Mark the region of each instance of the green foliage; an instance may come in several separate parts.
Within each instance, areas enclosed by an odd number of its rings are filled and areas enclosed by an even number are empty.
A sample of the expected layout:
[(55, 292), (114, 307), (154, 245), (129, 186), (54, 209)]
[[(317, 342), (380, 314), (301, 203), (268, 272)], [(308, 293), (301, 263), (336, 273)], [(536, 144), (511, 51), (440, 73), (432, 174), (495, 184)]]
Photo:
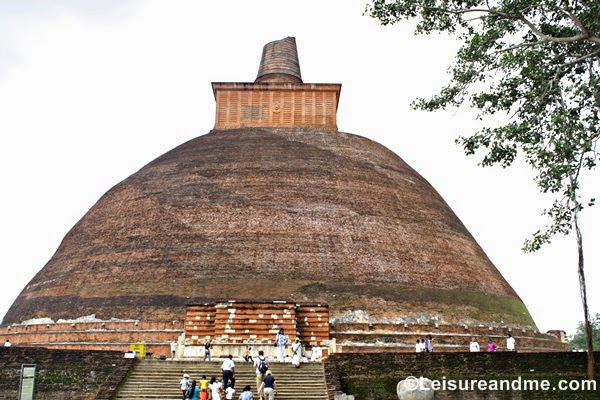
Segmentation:
[(446, 32), (463, 41), (450, 70), (451, 82), (430, 99), (419, 99), (412, 104), (414, 108), (430, 111), (459, 106), (466, 102), (479, 112), (479, 120), (494, 114), (506, 115), (505, 125), (485, 127), (476, 133), (458, 137), (457, 141), (468, 155), (482, 153), (481, 166), (500, 165), (507, 168), (521, 154), (536, 172), (536, 183), (542, 192), (554, 194), (554, 201), (544, 212), (551, 222), (544, 229), (536, 232), (524, 245), (525, 251), (536, 251), (555, 234), (567, 234), (572, 230), (575, 213), (594, 204), (595, 198), (583, 201), (579, 195), (581, 173), (594, 169), (600, 157), (597, 147), (600, 131), (600, 2), (579, 0), (468, 0), (375, 0), (366, 7), (366, 12), (386, 25), (409, 19), (417, 19), (416, 34)]
[[(571, 349), (582, 350), (587, 350), (586, 337), (585, 326), (581, 321), (578, 326), (575, 334), (570, 338), (569, 345)], [(600, 348), (600, 314), (596, 314), (595, 318), (590, 321), (592, 329), (593, 348), (597, 349)]]

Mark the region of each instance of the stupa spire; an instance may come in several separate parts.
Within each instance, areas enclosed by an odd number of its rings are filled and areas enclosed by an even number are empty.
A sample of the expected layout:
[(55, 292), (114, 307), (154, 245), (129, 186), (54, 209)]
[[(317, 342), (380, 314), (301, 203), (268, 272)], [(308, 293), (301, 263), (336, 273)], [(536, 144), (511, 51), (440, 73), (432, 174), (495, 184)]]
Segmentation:
[(298, 127), (337, 131), (336, 116), (341, 84), (309, 84), (302, 81), (295, 38), (288, 37), (268, 43), (264, 46), (258, 75), (255, 81), (250, 83), (220, 82), (212, 82), (216, 105), (215, 129), (236, 129), (244, 127)]
[(286, 38), (268, 43), (263, 48), (262, 56), (257, 77), (255, 83), (264, 82), (295, 83), (303, 83), (301, 75), (295, 37), (287, 37)]

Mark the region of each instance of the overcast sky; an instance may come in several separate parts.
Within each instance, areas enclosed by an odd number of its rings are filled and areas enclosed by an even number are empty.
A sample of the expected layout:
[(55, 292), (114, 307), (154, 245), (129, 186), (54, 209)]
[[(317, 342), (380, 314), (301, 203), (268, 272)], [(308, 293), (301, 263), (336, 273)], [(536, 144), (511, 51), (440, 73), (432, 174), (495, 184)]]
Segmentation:
[[(337, 123), (340, 130), (367, 137), (388, 147), (424, 176), (442, 195), (524, 301), (541, 331), (563, 329), (571, 334), (582, 317), (577, 276), (576, 242), (573, 236), (559, 238), (536, 254), (523, 254), (520, 249), (524, 239), (546, 223), (540, 214), (551, 201), (538, 193), (531, 170), (519, 163), (510, 169), (480, 168), (475, 157), (466, 157), (454, 142), (455, 136), (474, 132), (478, 126), (469, 108), (433, 113), (413, 111), (408, 104), (417, 97), (430, 95), (448, 80), (447, 72), (458, 44), (443, 36), (414, 37), (409, 23), (385, 28), (363, 14), (365, 0), (299, 1), (61, 1), (5, 0), (0, 2), (0, 115), (1, 155), (0, 238), (1, 250), (0, 315), (4, 315), (18, 294), (51, 257), (66, 233), (107, 190), (165, 152), (190, 139), (208, 133), (214, 122), (214, 101), (210, 82), (250, 82), (255, 79), (264, 43), (290, 36), (296, 36), (303, 80), (307, 83), (342, 83)], [(600, 238), (599, 209), (583, 212), (583, 230), (591, 313), (600, 312)], [(589, 190), (598, 188), (598, 173), (585, 179)]]

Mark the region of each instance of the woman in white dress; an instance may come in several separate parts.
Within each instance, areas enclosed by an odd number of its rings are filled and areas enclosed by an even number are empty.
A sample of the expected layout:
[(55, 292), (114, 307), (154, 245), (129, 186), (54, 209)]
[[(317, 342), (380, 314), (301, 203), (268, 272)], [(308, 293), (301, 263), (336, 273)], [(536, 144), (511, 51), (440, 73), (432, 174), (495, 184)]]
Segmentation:
[(222, 382), (218, 382), (215, 377), (212, 377), (209, 386), (209, 388), (211, 392), (212, 397), (210, 398), (213, 400), (221, 400), (221, 398), (219, 392), (223, 385)]
[(292, 355), (292, 361), (291, 363), (293, 367), (298, 368), (299, 368), (301, 360), (302, 352), (302, 345), (299, 338), (296, 338), (295, 342), (291, 346), (293, 354)]

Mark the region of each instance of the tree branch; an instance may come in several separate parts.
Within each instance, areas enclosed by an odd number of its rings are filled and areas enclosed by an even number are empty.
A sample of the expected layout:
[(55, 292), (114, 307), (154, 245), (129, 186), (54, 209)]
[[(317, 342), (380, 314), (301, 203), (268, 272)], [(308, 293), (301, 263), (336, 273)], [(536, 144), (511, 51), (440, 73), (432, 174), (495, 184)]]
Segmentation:
[(515, 21), (520, 21), (525, 25), (537, 36), (545, 41), (549, 41), (557, 43), (567, 43), (582, 40), (588, 40), (594, 43), (600, 44), (600, 37), (592, 34), (582, 25), (580, 20), (575, 15), (569, 14), (569, 11), (562, 9), (570, 18), (576, 26), (580, 29), (581, 33), (577, 35), (566, 37), (557, 37), (544, 34), (544, 33), (522, 14), (515, 16), (496, 10), (489, 8), (478, 8), (454, 10), (438, 7), (429, 7), (423, 6), (422, 9), (440, 12), (459, 16), (470, 13), (484, 13), (492, 16), (496, 16)]
[(559, 65), (558, 68), (562, 68), (577, 64), (588, 59), (600, 54), (600, 46), (598, 49), (593, 52), (581, 57), (574, 60), (570, 62)]
[(499, 54), (497, 53), (502, 53), (514, 50), (525, 47), (533, 47), (542, 44), (546, 43), (549, 41), (541, 39), (543, 40), (537, 41), (539, 42), (522, 43), (505, 48), (498, 50), (494, 51), (489, 55)]
[(589, 35), (589, 31), (587, 29), (580, 20), (570, 9), (566, 8), (567, 9), (560, 9), (562, 10), (566, 13), (573, 22), (580, 30), (582, 33), (587, 34)]

